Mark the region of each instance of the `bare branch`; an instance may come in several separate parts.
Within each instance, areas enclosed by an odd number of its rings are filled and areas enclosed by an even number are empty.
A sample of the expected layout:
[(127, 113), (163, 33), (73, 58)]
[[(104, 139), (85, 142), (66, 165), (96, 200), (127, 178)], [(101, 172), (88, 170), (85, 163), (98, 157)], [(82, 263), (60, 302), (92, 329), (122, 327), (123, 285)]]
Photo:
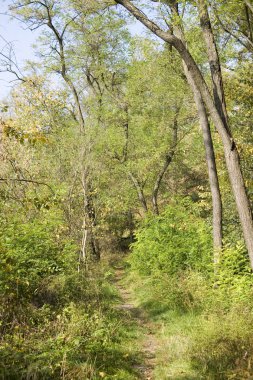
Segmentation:
[(0, 72), (5, 73), (3, 72), (7, 72), (12, 74), (17, 78), (15, 79), (23, 82), (27, 81), (25, 77), (18, 66), (16, 57), (14, 49), (12, 43), (7, 41), (1, 36), (0, 37), (5, 44), (1, 51), (0, 52)]
[(8, 183), (9, 181), (16, 182), (21, 182), (30, 183), (34, 184), (41, 185), (48, 187), (51, 191), (53, 193), (55, 193), (51, 186), (44, 182), (39, 181), (30, 179), (26, 179), (12, 178), (0, 178), (1, 183), (2, 182), (4, 182)]

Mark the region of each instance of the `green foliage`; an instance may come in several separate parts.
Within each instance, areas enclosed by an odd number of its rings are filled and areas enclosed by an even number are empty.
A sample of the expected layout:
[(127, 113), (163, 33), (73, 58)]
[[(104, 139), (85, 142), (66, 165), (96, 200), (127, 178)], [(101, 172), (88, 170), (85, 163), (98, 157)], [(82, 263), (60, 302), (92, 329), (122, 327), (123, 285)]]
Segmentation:
[(12, 220), (1, 226), (1, 256), (2, 260), (1, 273), (1, 298), (0, 376), (4, 379), (26, 379), (30, 377), (42, 379), (77, 379), (82, 378), (89, 379), (110, 378), (121, 379), (136, 379), (131, 367), (135, 355), (134, 349), (127, 345), (128, 333), (126, 327), (122, 328), (122, 323), (128, 324), (113, 306), (117, 295), (108, 282), (106, 272), (90, 268), (89, 272), (81, 271), (77, 272), (76, 246), (71, 240), (64, 237), (65, 233), (61, 219), (51, 214), (45, 219), (38, 219), (22, 224)]
[(1, 238), (1, 280), (0, 285), (2, 297), (11, 299), (15, 302), (31, 301), (38, 291), (41, 281), (48, 277), (52, 278), (57, 275), (68, 272), (75, 262), (76, 251), (76, 247), (70, 240), (64, 239), (62, 232), (62, 227), (64, 229), (59, 220), (48, 220), (43, 221), (36, 219), (31, 222), (27, 222), (20, 224), (20, 219), (5, 223), (2, 219), (0, 234)]
[[(245, 379), (252, 377), (251, 361), (253, 356), (252, 346), (253, 336), (251, 330), (253, 310), (252, 296), (253, 288), (253, 277), (244, 245), (239, 240), (236, 246), (227, 245), (220, 254), (219, 262), (214, 268), (209, 250), (211, 243), (206, 222), (199, 217), (198, 213), (202, 206), (181, 200), (170, 204), (160, 216), (148, 216), (136, 234), (136, 241), (132, 246), (133, 251), (130, 257), (131, 271), (130, 276), (139, 302), (146, 310), (154, 321), (164, 326), (163, 334), (160, 338), (164, 343), (164, 347), (158, 355), (158, 361), (162, 363), (158, 365), (156, 371), (158, 377), (165, 378), (170, 374), (171, 378), (223, 380), (232, 378)], [(189, 246), (191, 250), (189, 255)]]
[[(37, 323), (22, 325), (16, 324), (13, 331), (2, 338), (0, 346), (1, 355), (0, 366), (0, 373), (2, 378), (25, 379), (29, 376), (45, 379), (61, 379), (64, 373), (65, 378), (70, 379), (75, 378), (100, 379), (99, 373), (104, 373), (105, 378), (121, 379), (124, 372), (127, 379), (135, 379), (134, 375), (131, 375), (130, 361), (134, 360), (131, 346), (124, 346), (124, 340), (128, 341), (126, 329), (121, 327), (122, 317), (103, 303), (103, 293), (97, 294), (91, 290), (91, 284), (82, 286), (82, 295), (89, 293), (94, 299), (90, 301), (66, 304), (57, 314), (51, 307), (46, 305), (38, 310), (30, 310), (30, 318), (36, 316)], [(95, 302), (99, 296), (100, 301), (98, 306)]]
[(205, 222), (193, 212), (193, 205), (187, 201), (176, 200), (169, 205), (161, 215), (157, 217), (152, 215), (146, 218), (142, 226), (136, 234), (136, 241), (132, 246), (133, 251), (130, 259), (133, 268), (138, 270), (142, 274), (146, 275), (160, 273), (165, 273), (170, 276), (185, 270), (193, 269), (200, 270), (206, 267), (210, 263), (211, 257), (210, 253), (211, 242), (209, 229)]
[[(80, 252), (91, 229), (104, 251), (128, 247), (135, 227), (139, 224), (129, 261), (139, 301), (165, 331), (164, 363), (169, 363), (170, 369), (159, 373), (157, 378), (192, 379), (208, 379), (253, 378), (251, 367), (253, 337), (251, 332), (253, 307), (252, 298), (253, 279), (239, 230), (240, 226), (231, 197), (220, 143), (213, 132), (220, 181), (224, 202), (224, 241), (229, 242), (220, 253), (219, 263), (213, 267), (210, 221), (212, 205), (204, 163), (204, 155), (193, 98), (183, 72), (181, 61), (175, 50), (146, 36), (133, 37), (119, 7), (108, 7), (108, 1), (51, 0), (43, 1), (13, 0), (12, 12), (34, 30), (43, 25), (38, 45), (40, 63), (27, 63), (26, 78), (12, 93), (9, 103), (1, 106), (4, 119), (1, 123), (0, 240), (0, 333), (0, 376), (4, 379), (135, 379), (136, 350), (130, 344), (135, 338), (135, 327), (114, 305), (117, 294), (109, 282), (111, 271), (100, 271), (100, 266), (83, 268)], [(229, 122), (237, 140), (249, 195), (252, 196), (252, 64), (249, 59), (252, 51), (252, 13), (242, 0), (227, 1), (210, 1), (210, 13), (223, 71)], [(208, 83), (211, 78), (196, 2), (183, 0), (178, 8), (181, 19), (171, 13), (165, 2), (147, 12), (168, 23), (172, 21), (183, 26), (187, 45)], [(144, 221), (139, 201), (141, 188), (150, 210), (155, 183), (168, 157), (172, 161), (162, 180), (159, 190), (159, 209), (164, 210), (159, 216), (148, 214)], [(80, 109), (85, 120), (85, 130), (80, 130)], [(1, 63), (10, 71), (15, 62), (6, 65), (4, 55)], [(55, 74), (61, 78), (62, 84), (56, 85)], [(89, 224), (91, 213), (94, 222)]]
[(242, 314), (241, 309), (242, 305), (238, 304), (225, 315), (207, 315), (201, 319), (198, 329), (193, 332), (191, 344), (189, 348), (190, 358), (193, 367), (198, 369), (201, 373), (203, 377), (210, 379), (218, 379), (223, 380), (232, 378), (241, 379), (247, 379), (252, 377), (252, 370), (250, 364), (253, 355), (252, 346), (253, 338), (250, 326), (252, 325), (252, 313), (245, 310)]

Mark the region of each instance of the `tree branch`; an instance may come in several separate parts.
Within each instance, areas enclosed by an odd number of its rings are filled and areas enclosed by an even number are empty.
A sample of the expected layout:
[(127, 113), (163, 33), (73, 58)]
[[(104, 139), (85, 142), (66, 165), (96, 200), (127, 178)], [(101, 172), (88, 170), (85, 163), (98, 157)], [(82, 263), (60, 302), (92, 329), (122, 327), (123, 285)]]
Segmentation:
[(39, 185), (43, 185), (49, 188), (53, 194), (55, 193), (51, 186), (44, 182), (39, 181), (35, 180), (27, 179), (11, 178), (0, 178), (0, 182), (6, 182), (6, 183), (10, 181), (17, 182), (22, 182), (35, 184)]

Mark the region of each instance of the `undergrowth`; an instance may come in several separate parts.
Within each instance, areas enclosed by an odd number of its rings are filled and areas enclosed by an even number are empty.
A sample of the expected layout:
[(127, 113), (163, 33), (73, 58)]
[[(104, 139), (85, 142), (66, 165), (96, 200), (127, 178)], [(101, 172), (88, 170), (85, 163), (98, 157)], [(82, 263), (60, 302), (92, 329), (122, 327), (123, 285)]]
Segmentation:
[(137, 378), (133, 365), (138, 359), (137, 349), (133, 344), (135, 332), (135, 327), (120, 310), (115, 307), (118, 297), (117, 293), (110, 280), (111, 272), (105, 264), (90, 265), (88, 272), (84, 267), (77, 271), (77, 259), (78, 247), (69, 238), (65, 237), (60, 216), (51, 217), (24, 223), (6, 220), (2, 221), (0, 232), (1, 237), (0, 298), (0, 315), (1, 319), (0, 330), (0, 380), (45, 379), (107, 379), (132, 380)]
[(238, 243), (234, 246), (226, 246), (221, 254), (219, 263), (214, 270), (210, 250), (210, 244), (208, 228), (190, 203), (181, 203), (177, 201), (169, 206), (165, 212), (158, 217), (148, 217), (137, 233), (128, 262), (130, 267), (128, 280), (134, 291), (140, 306), (145, 308), (150, 317), (159, 327), (157, 333), (160, 343), (160, 348), (157, 353), (158, 363), (155, 373), (157, 380), (170, 379), (176, 380), (207, 379), (211, 380), (246, 379), (253, 379), (253, 369), (251, 364), (253, 357), (253, 335), (251, 326), (253, 322), (253, 279), (243, 245)]

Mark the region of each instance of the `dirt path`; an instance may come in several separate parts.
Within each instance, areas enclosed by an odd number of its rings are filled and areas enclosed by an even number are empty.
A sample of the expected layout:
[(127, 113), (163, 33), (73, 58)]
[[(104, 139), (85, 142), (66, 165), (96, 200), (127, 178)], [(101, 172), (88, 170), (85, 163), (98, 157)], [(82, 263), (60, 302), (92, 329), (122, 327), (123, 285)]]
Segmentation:
[(136, 365), (135, 368), (140, 375), (140, 379), (147, 380), (154, 380), (154, 369), (156, 365), (156, 352), (158, 347), (158, 343), (155, 334), (155, 325), (149, 321), (146, 314), (144, 310), (138, 307), (134, 304), (134, 300), (131, 292), (126, 289), (124, 285), (122, 285), (122, 280), (124, 277), (125, 272), (123, 267), (119, 267), (115, 269), (115, 284), (118, 289), (122, 299), (122, 304), (117, 305), (119, 309), (124, 310), (129, 314), (130, 318), (134, 319), (136, 323), (140, 326), (143, 332), (144, 336), (141, 345), (140, 349), (142, 353), (143, 359), (143, 363), (140, 365)]

